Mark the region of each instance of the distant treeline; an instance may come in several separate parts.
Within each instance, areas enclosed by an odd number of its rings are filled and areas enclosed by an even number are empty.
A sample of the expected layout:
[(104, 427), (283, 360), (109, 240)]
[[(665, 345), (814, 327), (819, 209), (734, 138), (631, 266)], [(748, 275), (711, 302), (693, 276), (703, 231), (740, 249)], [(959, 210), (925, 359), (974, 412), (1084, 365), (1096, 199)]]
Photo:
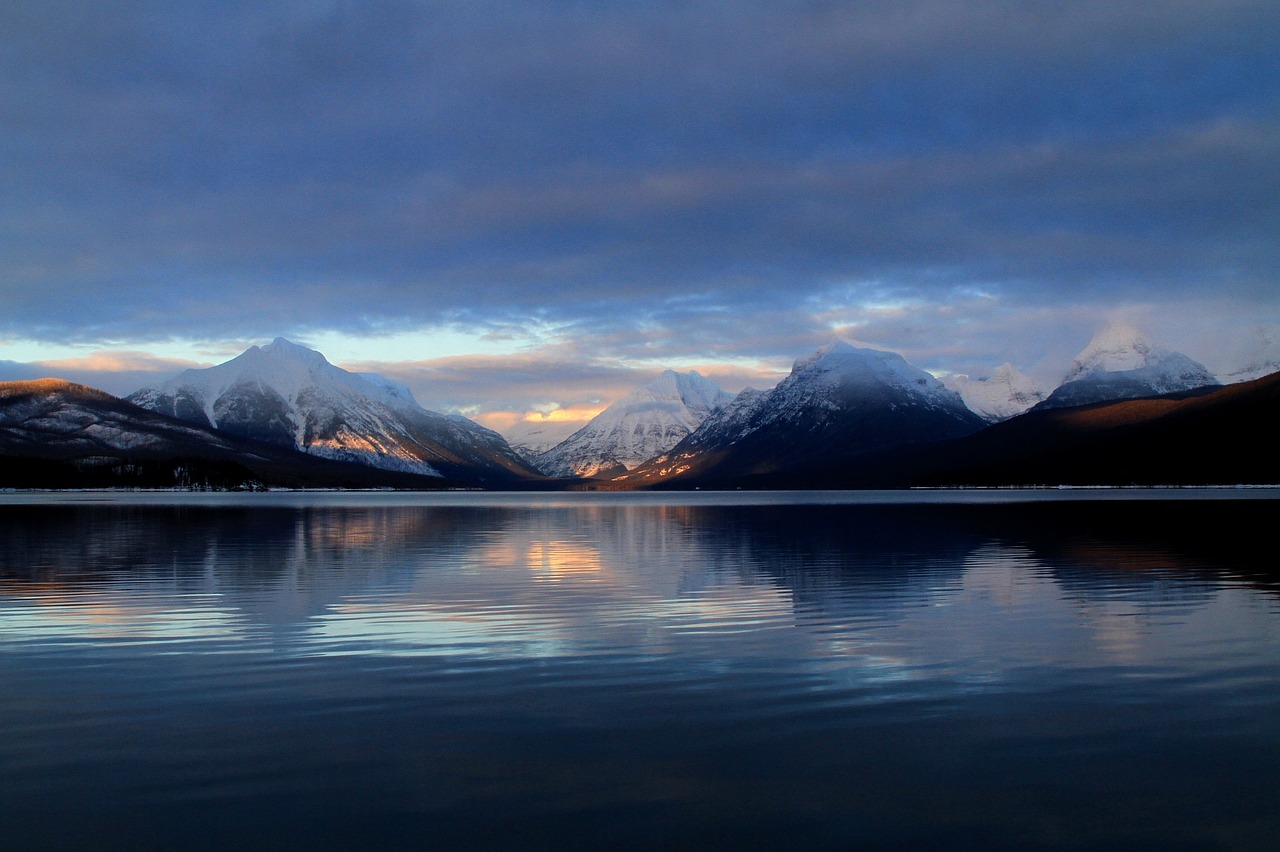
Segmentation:
[(137, 459), (101, 457), (59, 461), (39, 458), (8, 457), (0, 467), (0, 487), (21, 489), (110, 488), (178, 489), (199, 491), (260, 490), (267, 486), (251, 470), (235, 462), (190, 458), (166, 459)]

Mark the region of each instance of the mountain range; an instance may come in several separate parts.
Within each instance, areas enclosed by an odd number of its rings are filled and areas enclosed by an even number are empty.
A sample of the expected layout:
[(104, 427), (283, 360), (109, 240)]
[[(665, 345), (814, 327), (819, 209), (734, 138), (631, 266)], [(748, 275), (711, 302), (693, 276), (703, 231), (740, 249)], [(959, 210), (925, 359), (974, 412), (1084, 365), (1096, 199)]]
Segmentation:
[(320, 353), (280, 338), (215, 367), (190, 371), (124, 399), (60, 380), (0, 383), (0, 487), (264, 487), (527, 488), (902, 487), (920, 485), (1199, 483), (1278, 482), (1280, 473), (1259, 460), (1268, 455), (1259, 424), (1271, 424), (1277, 412), (1276, 376), (1222, 388), (1203, 367), (1185, 356), (1157, 348), (1132, 328), (1112, 326), (1097, 336), (1077, 357), (1057, 389), (1047, 394), (1007, 364), (987, 379), (942, 382), (890, 352), (835, 342), (798, 361), (776, 388), (729, 394), (699, 374), (667, 371), (610, 406), (567, 438), (522, 457), (502, 436), (463, 417), (427, 411), (406, 387), (376, 375), (352, 373), (329, 363)]
[(863, 488), (1053, 486), (1114, 486), (1280, 484), (1280, 457), (1272, 449), (1275, 422), (1280, 414), (1280, 372), (1247, 382), (1136, 399), (1118, 400), (1076, 407), (1037, 409), (956, 440), (893, 449), (840, 465), (789, 471), (785, 477), (763, 477), (735, 483), (742, 487)]
[(445, 485), (439, 478), (374, 469), (364, 465), (313, 457), (295, 450), (156, 413), (96, 389), (56, 379), (0, 383), (0, 487), (43, 488), (133, 487), (255, 490), (267, 487), (421, 488)]

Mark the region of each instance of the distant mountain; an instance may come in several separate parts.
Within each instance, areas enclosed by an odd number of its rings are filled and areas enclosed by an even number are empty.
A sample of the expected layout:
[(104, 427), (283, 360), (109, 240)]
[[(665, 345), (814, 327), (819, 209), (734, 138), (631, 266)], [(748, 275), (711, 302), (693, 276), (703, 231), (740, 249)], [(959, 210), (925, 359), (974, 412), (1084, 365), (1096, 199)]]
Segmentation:
[(943, 380), (944, 385), (960, 394), (967, 407), (989, 422), (997, 422), (1011, 418), (1028, 410), (1045, 399), (1047, 395), (1033, 380), (1006, 362), (990, 376), (975, 379), (965, 375), (952, 376)]
[(671, 450), (632, 471), (622, 481), (639, 486), (672, 481), (724, 484), (750, 477), (843, 462), (853, 457), (894, 446), (934, 441), (973, 433), (986, 424), (965, 406), (959, 395), (897, 354), (836, 342), (796, 362), (790, 375), (771, 391), (745, 391)]
[(583, 425), (580, 421), (525, 419), (517, 422), (502, 432), (510, 447), (531, 464), (541, 455), (568, 438)]
[(1252, 362), (1236, 370), (1221, 376), (1224, 384), (1232, 384), (1256, 379), (1280, 372), (1280, 360), (1273, 361), (1258, 361)]
[(1114, 323), (1098, 333), (1076, 358), (1060, 386), (1035, 408), (1042, 409), (1061, 408), (1122, 399), (1134, 399), (1219, 385), (1217, 379), (1202, 365), (1183, 354), (1154, 347), (1146, 337), (1130, 326)]
[(647, 460), (669, 450), (697, 428), (711, 414), (734, 398), (713, 382), (694, 371), (683, 373), (667, 370), (651, 383), (636, 389), (607, 408), (564, 441), (537, 457), (536, 465), (543, 474), (556, 477), (606, 477), (619, 475)]
[(279, 338), (264, 347), (254, 346), (228, 362), (211, 368), (188, 370), (159, 387), (142, 389), (127, 399), (144, 408), (232, 434), (298, 450), (314, 456), (365, 465), (391, 471), (446, 478), (475, 485), (498, 486), (538, 475), (496, 433), (458, 415), (447, 416), (421, 408), (406, 387), (380, 377), (361, 376), (334, 366), (315, 351)]
[(1263, 377), (1280, 371), (1280, 326), (1257, 326), (1250, 331), (1239, 335), (1236, 345), (1236, 363), (1242, 365), (1218, 374), (1224, 384), (1231, 384)]
[(254, 488), (266, 486), (314, 487), (437, 487), (440, 479), (375, 470), (364, 466), (311, 457), (289, 448), (276, 446), (172, 418), (135, 405), (94, 388), (57, 379), (0, 383), (0, 486), (32, 488), (121, 487)]
[(1280, 373), (1223, 388), (1205, 388), (1144, 399), (1125, 400), (1066, 409), (1040, 409), (991, 427), (973, 436), (940, 446), (922, 470), (909, 484), (977, 485), (1280, 484), (1280, 456), (1274, 452), (1276, 422), (1280, 422)]

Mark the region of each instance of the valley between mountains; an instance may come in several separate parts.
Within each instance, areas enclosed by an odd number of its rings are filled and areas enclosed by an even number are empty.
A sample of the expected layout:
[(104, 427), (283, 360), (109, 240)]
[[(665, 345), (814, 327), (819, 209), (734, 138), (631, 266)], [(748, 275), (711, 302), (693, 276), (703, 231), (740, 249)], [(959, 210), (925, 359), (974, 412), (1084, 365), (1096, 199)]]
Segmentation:
[(266, 488), (525, 489), (870, 488), (1091, 485), (1244, 485), (1280, 483), (1280, 458), (1273, 448), (1280, 397), (1278, 365), (1258, 365), (1229, 385), (1183, 354), (1160, 349), (1130, 327), (1108, 327), (1084, 348), (1054, 389), (1040, 388), (1008, 363), (987, 378), (936, 377), (892, 353), (836, 341), (801, 359), (775, 388), (730, 394), (696, 372), (664, 371), (567, 436), (526, 430), (505, 436), (456, 414), (442, 414), (421, 406), (408, 388), (377, 375), (348, 372), (312, 349), (278, 338), (215, 367), (191, 370), (122, 398), (56, 378), (0, 384), (0, 488)]

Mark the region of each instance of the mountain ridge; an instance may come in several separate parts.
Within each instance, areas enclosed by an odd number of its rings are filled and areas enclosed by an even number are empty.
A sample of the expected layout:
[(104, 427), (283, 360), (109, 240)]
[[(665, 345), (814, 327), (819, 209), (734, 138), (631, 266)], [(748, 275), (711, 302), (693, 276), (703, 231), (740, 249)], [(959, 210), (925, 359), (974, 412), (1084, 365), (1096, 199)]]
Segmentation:
[(450, 483), (434, 478), (378, 470), (360, 465), (309, 456), (289, 448), (241, 437), (146, 409), (95, 388), (58, 379), (0, 383), (0, 485), (7, 487), (42, 488), (113, 487), (255, 489), (266, 487), (404, 487), (408, 488), (441, 487)]
[(539, 476), (507, 444), (499, 434), (460, 416), (444, 415), (422, 408), (404, 386), (379, 377), (375, 381), (332, 365), (321, 353), (278, 337), (265, 347), (254, 346), (218, 366), (186, 371), (158, 387), (141, 389), (128, 397), (128, 401), (177, 418), (322, 457), (401, 472), (493, 485)]

